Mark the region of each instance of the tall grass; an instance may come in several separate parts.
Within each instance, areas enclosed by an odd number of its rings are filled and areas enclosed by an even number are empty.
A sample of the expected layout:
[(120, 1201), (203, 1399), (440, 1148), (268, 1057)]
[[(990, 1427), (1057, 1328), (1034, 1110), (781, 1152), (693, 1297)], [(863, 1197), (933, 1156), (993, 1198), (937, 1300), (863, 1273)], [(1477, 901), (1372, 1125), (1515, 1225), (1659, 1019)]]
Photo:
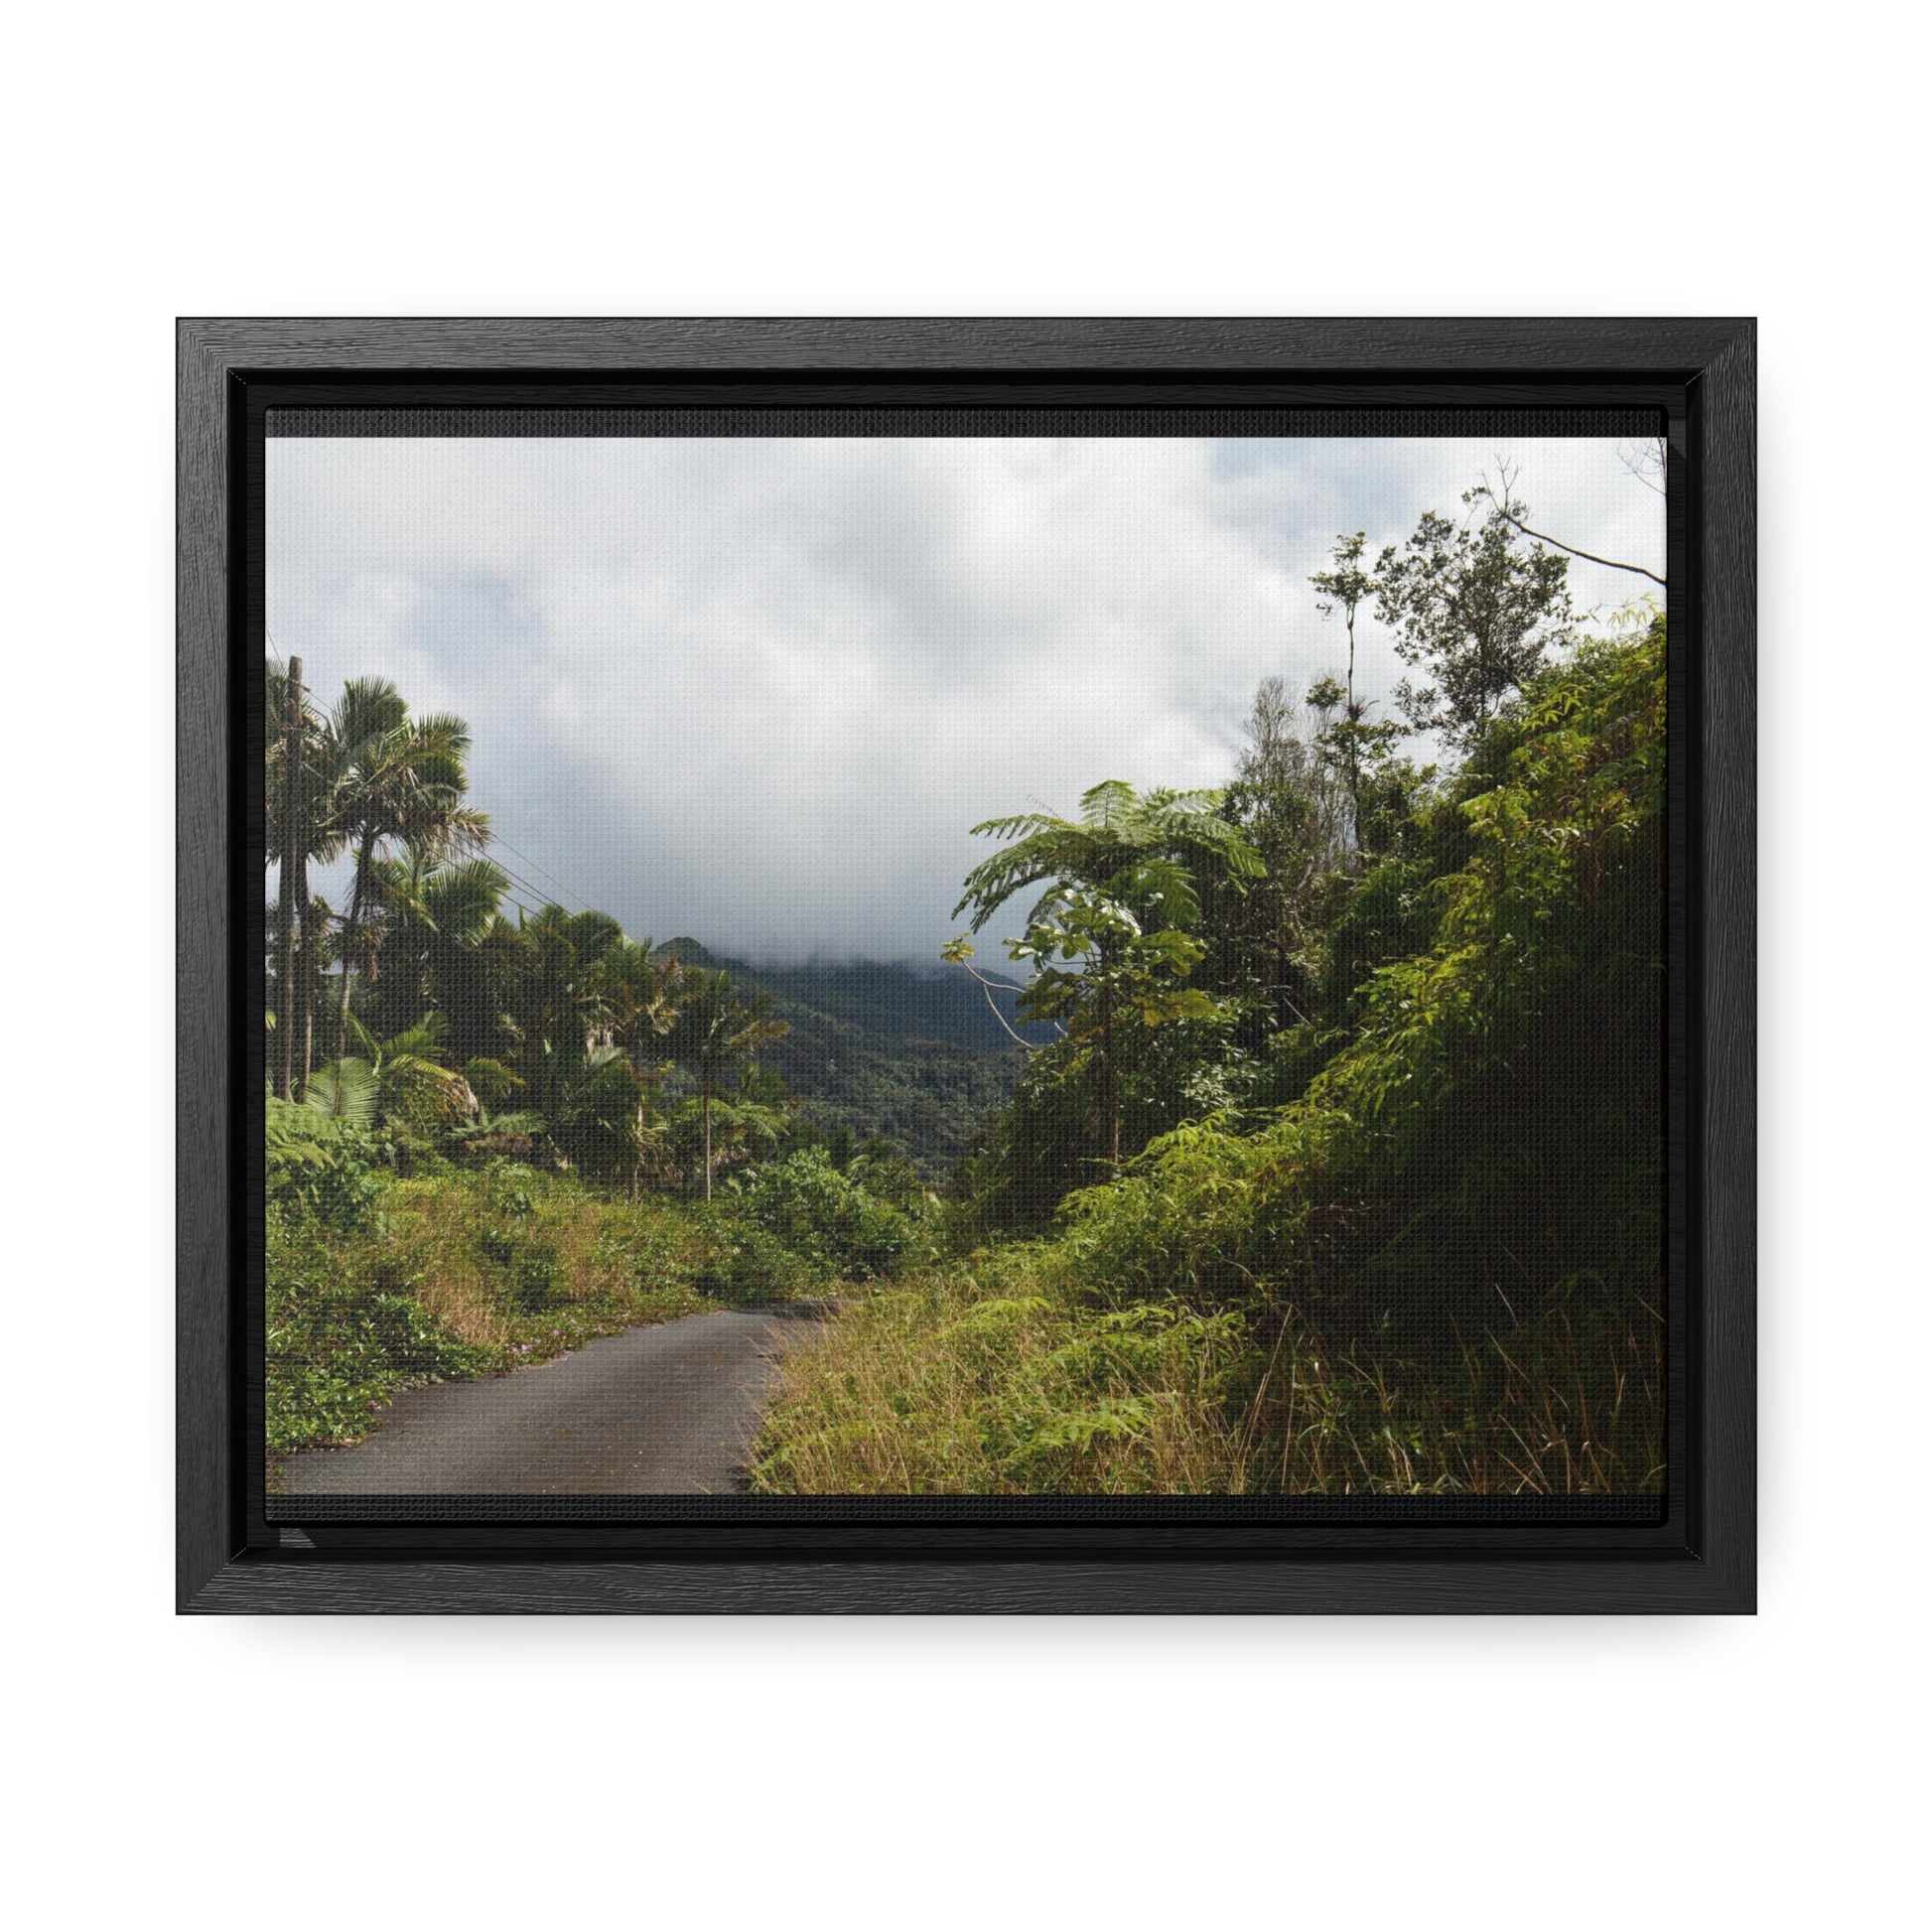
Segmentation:
[(1662, 1486), (1660, 1328), (1649, 1321), (1622, 1328), (1567, 1302), (1520, 1329), (1470, 1336), (1448, 1367), (1329, 1350), (1290, 1320), (1264, 1342), (1239, 1311), (1200, 1311), (1174, 1301), (1104, 1309), (1080, 1297), (1060, 1253), (1048, 1245), (1005, 1249), (929, 1273), (853, 1305), (781, 1363), (753, 1481), (769, 1494), (1634, 1494)]

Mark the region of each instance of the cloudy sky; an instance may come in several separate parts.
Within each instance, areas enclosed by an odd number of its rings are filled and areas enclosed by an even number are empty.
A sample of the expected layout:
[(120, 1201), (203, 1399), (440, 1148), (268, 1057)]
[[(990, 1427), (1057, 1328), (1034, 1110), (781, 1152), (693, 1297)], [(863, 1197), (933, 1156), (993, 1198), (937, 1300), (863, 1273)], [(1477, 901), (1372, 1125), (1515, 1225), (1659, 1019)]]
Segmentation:
[[(812, 956), (934, 959), (963, 876), (991, 847), (966, 835), (973, 822), (1039, 803), (1064, 812), (1097, 780), (1211, 786), (1230, 776), (1256, 683), (1273, 672), (1297, 689), (1345, 661), (1340, 620), (1322, 620), (1308, 582), (1339, 532), (1366, 529), (1373, 550), (1406, 537), (1425, 508), (1459, 514), (1459, 491), (1507, 461), (1536, 526), (1595, 553), (1663, 570), (1663, 501), (1628, 473), (1612, 440), (281, 439), (268, 441), (268, 631), (279, 655), (297, 654), (325, 703), (350, 674), (391, 676), (416, 710), (454, 710), (473, 727), (472, 799), (490, 813), (520, 899), (609, 909), (634, 937), (684, 935), (766, 962)], [(1571, 578), (1579, 606), (1608, 615), (1649, 584), (1579, 562)], [(1357, 683), (1382, 698), (1401, 671), (1383, 633), (1364, 612)]]

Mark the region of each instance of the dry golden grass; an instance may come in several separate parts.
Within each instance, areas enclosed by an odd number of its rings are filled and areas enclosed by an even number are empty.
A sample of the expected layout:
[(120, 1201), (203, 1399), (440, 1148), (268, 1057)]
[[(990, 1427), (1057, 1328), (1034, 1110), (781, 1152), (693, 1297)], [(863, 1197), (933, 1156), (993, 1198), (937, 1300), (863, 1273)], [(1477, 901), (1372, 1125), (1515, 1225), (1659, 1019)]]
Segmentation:
[[(384, 1198), (394, 1265), (407, 1275), (417, 1301), (466, 1344), (500, 1350), (548, 1333), (543, 1317), (591, 1313), (613, 1321), (663, 1318), (709, 1306), (691, 1284), (707, 1263), (705, 1237), (687, 1215), (553, 1183), (517, 1189), (532, 1204), (523, 1215), (510, 1215), (487, 1192), (439, 1181), (397, 1182)], [(549, 1282), (540, 1298), (516, 1295), (519, 1262)], [(479, 1243), (485, 1229), (498, 1237), (494, 1258)]]
[(403, 1264), (414, 1277), (414, 1295), (426, 1311), (471, 1346), (498, 1350), (511, 1340), (511, 1327), (472, 1240), (466, 1240), (444, 1192), (419, 1184), (402, 1183), (391, 1189), (388, 1201), (389, 1237), (401, 1252)]
[[(435, 1180), (398, 1182), (384, 1199), (394, 1263), (422, 1307), (467, 1344), (491, 1351), (565, 1339), (588, 1319), (601, 1326), (664, 1318), (711, 1306), (692, 1285), (707, 1261), (705, 1236), (686, 1214), (602, 1196), (585, 1189), (541, 1181), (494, 1191)], [(520, 1214), (506, 1210), (504, 1197), (530, 1204)]]
[(1581, 1338), (1567, 1313), (1466, 1350), (1460, 1364), (1433, 1377), (1412, 1364), (1329, 1357), (1315, 1341), (1280, 1324), (1264, 1348), (1241, 1315), (1161, 1305), (1108, 1310), (1082, 1303), (1065, 1285), (1050, 1247), (981, 1255), (850, 1305), (818, 1338), (786, 1358), (768, 1413), (756, 1483), (767, 1492), (829, 1494), (1631, 1494), (1661, 1486), (1661, 1343), (1647, 1333)]

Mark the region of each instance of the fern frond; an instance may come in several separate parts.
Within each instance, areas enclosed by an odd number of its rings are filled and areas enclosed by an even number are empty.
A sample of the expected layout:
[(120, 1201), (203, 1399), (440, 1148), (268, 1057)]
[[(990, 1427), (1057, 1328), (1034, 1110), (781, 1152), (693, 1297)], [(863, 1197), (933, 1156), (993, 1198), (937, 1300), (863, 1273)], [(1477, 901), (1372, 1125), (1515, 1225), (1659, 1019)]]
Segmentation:
[(968, 835), (1006, 838), (1059, 829), (1068, 825), (1066, 821), (1050, 813), (1032, 812), (991, 819), (972, 826)]
[(1082, 822), (1090, 828), (1105, 833), (1114, 833), (1144, 808), (1133, 786), (1121, 780), (1107, 780), (1090, 788), (1080, 799)]

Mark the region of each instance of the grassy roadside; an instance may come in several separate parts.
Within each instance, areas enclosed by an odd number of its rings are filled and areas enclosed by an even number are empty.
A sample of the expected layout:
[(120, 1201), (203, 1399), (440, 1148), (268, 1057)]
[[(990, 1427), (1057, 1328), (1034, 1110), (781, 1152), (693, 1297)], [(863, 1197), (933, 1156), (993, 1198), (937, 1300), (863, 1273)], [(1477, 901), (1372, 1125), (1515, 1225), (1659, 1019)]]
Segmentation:
[(820, 1286), (818, 1274), (763, 1233), (722, 1209), (658, 1198), (634, 1202), (607, 1195), (577, 1180), (506, 1166), (493, 1171), (388, 1180), (354, 1230), (334, 1229), (306, 1216), (270, 1212), (268, 1233), (267, 1433), (271, 1456), (308, 1447), (351, 1443), (366, 1433), (376, 1412), (404, 1387), (506, 1370), (549, 1359), (598, 1335), (711, 1310), (789, 1298)]
[(1484, 1337), (1449, 1366), (1333, 1356), (1314, 1339), (1284, 1325), (1264, 1347), (1239, 1312), (1194, 1311), (1174, 1302), (1104, 1307), (1078, 1294), (1061, 1251), (1047, 1244), (991, 1251), (880, 1290), (847, 1308), (821, 1336), (783, 1361), (753, 1478), (764, 1493), (837, 1494), (1624, 1494), (1654, 1491), (1661, 1483), (1661, 1364), (1649, 1334), (1605, 1334), (1583, 1310), (1558, 1308), (1533, 1327)]
[(766, 1492), (875, 1494), (1208, 1491), (1223, 1487), (1243, 1460), (1225, 1397), (1242, 1361), (1239, 1318), (1143, 1306), (1104, 1312), (1081, 1310), (1054, 1290), (1048, 1250), (1015, 1247), (933, 1269), (860, 1299), (782, 1363), (754, 1473), (754, 1486)]

